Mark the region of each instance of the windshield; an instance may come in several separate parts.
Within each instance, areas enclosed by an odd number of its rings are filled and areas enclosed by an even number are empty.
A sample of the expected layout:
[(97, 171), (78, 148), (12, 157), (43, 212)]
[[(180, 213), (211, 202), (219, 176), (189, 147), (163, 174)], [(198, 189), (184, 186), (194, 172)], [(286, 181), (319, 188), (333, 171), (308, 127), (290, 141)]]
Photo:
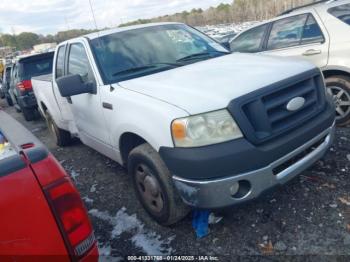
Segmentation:
[(226, 49), (216, 42), (205, 35), (188, 26), (180, 24), (168, 24), (124, 31), (100, 37), (91, 41), (91, 46), (94, 53), (104, 81), (109, 84), (147, 75), (215, 57), (229, 53)]

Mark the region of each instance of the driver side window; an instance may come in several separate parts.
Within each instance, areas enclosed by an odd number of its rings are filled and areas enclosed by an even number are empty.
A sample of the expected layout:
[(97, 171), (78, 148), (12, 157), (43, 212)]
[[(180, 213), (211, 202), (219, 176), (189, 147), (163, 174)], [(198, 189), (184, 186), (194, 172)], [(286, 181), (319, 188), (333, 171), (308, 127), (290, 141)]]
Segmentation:
[(93, 74), (85, 49), (83, 45), (79, 43), (75, 44), (71, 44), (69, 54), (68, 61), (68, 74), (77, 74), (81, 76), (84, 83), (92, 82), (96, 82), (95, 81)]

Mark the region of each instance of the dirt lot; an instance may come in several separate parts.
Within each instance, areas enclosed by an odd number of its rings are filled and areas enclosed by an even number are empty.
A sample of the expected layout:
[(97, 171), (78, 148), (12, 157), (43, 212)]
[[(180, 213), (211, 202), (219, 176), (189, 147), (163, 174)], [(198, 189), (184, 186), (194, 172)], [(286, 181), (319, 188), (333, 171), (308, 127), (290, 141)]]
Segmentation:
[[(306, 260), (329, 261), (350, 261), (350, 181), (349, 177), (350, 159), (350, 128), (338, 128), (334, 146), (324, 159), (287, 185), (255, 201), (243, 206), (228, 209), (221, 212), (224, 217), (221, 222), (210, 227), (210, 235), (203, 239), (197, 240), (191, 226), (190, 216), (180, 223), (170, 228), (162, 227), (151, 221), (136, 200), (130, 179), (122, 167), (77, 141), (71, 147), (61, 148), (53, 145), (44, 121), (25, 122), (21, 114), (16, 113), (14, 109), (6, 107), (5, 102), (1, 100), (0, 105), (10, 114), (21, 122), (39, 138), (53, 153), (73, 178), (85, 202), (94, 226), (103, 260), (112, 261), (123, 261), (127, 255), (166, 255), (170, 254), (183, 255), (209, 255), (216, 256), (222, 261), (248, 260), (253, 261)], [(278, 255), (261, 257), (261, 254)], [(316, 257), (310, 255), (321, 255)]]

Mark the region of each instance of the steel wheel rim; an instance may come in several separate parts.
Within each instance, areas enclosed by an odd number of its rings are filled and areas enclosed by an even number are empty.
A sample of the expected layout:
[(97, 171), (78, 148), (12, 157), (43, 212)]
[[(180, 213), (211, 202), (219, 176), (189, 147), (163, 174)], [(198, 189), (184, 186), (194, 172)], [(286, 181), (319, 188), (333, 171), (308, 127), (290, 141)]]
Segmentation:
[(160, 186), (156, 178), (150, 168), (143, 164), (139, 164), (136, 168), (135, 174), (136, 180), (136, 186), (138, 191), (144, 200), (145, 203), (150, 210), (155, 213), (159, 213), (163, 210), (164, 206), (164, 195)]
[(347, 91), (340, 87), (336, 86), (328, 86), (327, 91), (333, 98), (336, 108), (336, 119), (339, 120), (345, 118), (350, 112), (350, 95)]

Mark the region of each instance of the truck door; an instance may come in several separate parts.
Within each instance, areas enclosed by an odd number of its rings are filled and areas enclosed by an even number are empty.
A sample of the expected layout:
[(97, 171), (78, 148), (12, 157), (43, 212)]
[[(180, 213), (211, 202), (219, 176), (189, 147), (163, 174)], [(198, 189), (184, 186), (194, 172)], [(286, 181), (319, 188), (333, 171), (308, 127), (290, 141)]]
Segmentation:
[(79, 74), (85, 83), (93, 83), (96, 87), (96, 93), (92, 94), (91, 93), (78, 95), (70, 97), (70, 106), (72, 109), (74, 120), (78, 130), (80, 139), (86, 144), (101, 152), (106, 154), (104, 146), (110, 145), (109, 133), (107, 131), (105, 119), (103, 115), (101, 103), (99, 86), (96, 80), (96, 75), (93, 70), (84, 42), (77, 42), (69, 45), (68, 49), (66, 74)]

